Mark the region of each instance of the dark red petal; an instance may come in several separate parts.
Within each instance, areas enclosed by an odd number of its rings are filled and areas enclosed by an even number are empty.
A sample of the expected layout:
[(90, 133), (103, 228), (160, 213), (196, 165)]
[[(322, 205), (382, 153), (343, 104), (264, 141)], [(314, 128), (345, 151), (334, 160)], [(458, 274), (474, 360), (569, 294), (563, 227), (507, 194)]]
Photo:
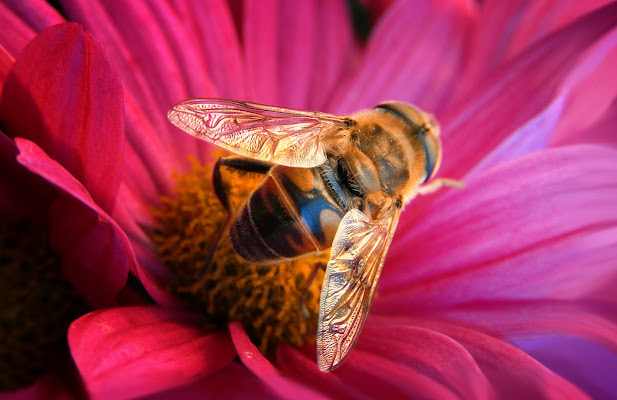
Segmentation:
[(280, 397), (294, 399), (300, 398), (305, 399), (313, 399), (328, 398), (323, 396), (316, 390), (303, 386), (294, 380), (287, 377), (280, 371), (275, 368), (257, 349), (255, 345), (251, 342), (242, 325), (238, 322), (232, 322), (229, 326), (231, 336), (238, 355), (245, 366), (263, 381), (273, 392), (277, 393)]
[[(24, 389), (9, 393), (4, 392), (0, 394), (0, 400), (80, 400), (84, 397), (82, 393), (76, 394), (68, 384), (52, 372), (44, 375), (39, 378), (34, 385)], [(55, 367), (59, 369), (70, 368), (74, 369), (73, 365), (69, 366), (64, 364)], [(68, 372), (66, 371), (55, 371), (58, 372)]]
[(49, 184), (39, 177), (33, 174), (17, 163), (18, 149), (14, 142), (1, 132), (0, 133), (0, 178), (0, 214), (1, 218), (18, 219), (29, 217), (35, 219), (39, 218), (44, 219), (47, 215), (47, 207), (57, 195), (57, 194)]
[(59, 162), (84, 184), (97, 203), (107, 210), (111, 210), (115, 201), (121, 173), (124, 137), (124, 110), (121, 85), (117, 76), (107, 60), (100, 45), (93, 36), (74, 23), (65, 23), (47, 29), (34, 39), (18, 56), (6, 80), (0, 103), (0, 115), (7, 135), (14, 137), (24, 137), (36, 142), (53, 158)]
[(129, 241), (126, 235), (113, 219), (96, 204), (84, 186), (34, 143), (21, 138), (15, 138), (19, 151), (18, 162), (34, 173), (40, 176), (67, 194), (56, 201), (51, 210), (50, 222), (51, 242), (53, 247), (63, 259), (63, 272), (92, 307), (108, 306), (113, 304), (114, 298), (126, 281), (129, 268), (136, 261)]
[(360, 3), (370, 15), (372, 21), (378, 20), (387, 10), (390, 7), (397, 1), (393, 0), (359, 0), (358, 3)]
[(260, 399), (269, 400), (275, 398), (274, 393), (265, 385), (249, 370), (238, 363), (231, 363), (219, 371), (215, 372), (204, 379), (196, 383), (158, 393), (148, 397), (149, 400), (203, 399), (210, 398), (243, 400), (248, 399)]
[(95, 399), (133, 398), (163, 391), (196, 382), (228, 365), (236, 355), (227, 332), (209, 333), (198, 327), (199, 320), (194, 315), (179, 311), (171, 311), (156, 307), (126, 307), (96, 311), (86, 315), (75, 321), (69, 328), (68, 337), (71, 352), (91, 396)]
[(0, 47), (0, 94), (3, 89), (4, 83), (15, 60), (1, 44)]

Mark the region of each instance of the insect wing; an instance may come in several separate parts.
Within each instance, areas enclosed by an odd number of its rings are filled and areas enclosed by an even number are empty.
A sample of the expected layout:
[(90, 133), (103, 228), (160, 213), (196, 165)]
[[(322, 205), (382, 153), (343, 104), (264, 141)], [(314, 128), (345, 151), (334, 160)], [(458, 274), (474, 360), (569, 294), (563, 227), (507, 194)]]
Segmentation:
[(308, 168), (318, 166), (326, 160), (326, 154), (323, 144), (324, 135), (332, 129), (340, 128), (344, 129), (349, 120), (344, 117), (323, 113), (305, 111), (240, 101), (204, 98), (183, 101), (170, 109), (167, 116), (174, 125), (194, 136), (242, 156), (288, 166)]
[(400, 214), (400, 209), (390, 218), (372, 221), (360, 210), (352, 209), (344, 217), (339, 226), (333, 242), (330, 259), (326, 269), (320, 302), (319, 324), (317, 334), (317, 360), (320, 370), (327, 372), (339, 367), (356, 344), (368, 313), (385, 257), (388, 251)]

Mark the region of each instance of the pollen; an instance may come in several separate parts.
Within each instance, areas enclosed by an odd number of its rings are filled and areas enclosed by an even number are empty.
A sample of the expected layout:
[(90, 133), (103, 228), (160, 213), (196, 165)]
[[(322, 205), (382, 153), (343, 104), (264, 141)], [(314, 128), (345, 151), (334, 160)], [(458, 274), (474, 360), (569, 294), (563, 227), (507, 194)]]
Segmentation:
[[(314, 341), (318, 315), (320, 290), (323, 279), (322, 267), (328, 260), (327, 254), (302, 258), (295, 261), (263, 266), (251, 264), (235, 253), (229, 239), (228, 227), (221, 232), (227, 213), (212, 188), (212, 178), (213, 165), (200, 165), (192, 160), (192, 170), (184, 175), (176, 175), (177, 186), (173, 197), (162, 197), (159, 207), (153, 211), (160, 224), (153, 238), (160, 256), (167, 267), (175, 276), (176, 280), (169, 289), (185, 300), (189, 307), (203, 315), (208, 326), (225, 327), (230, 321), (238, 321), (242, 323), (251, 339), (263, 354), (268, 354), (282, 343), (298, 346)], [(241, 207), (251, 193), (263, 179), (263, 175), (255, 173), (242, 173), (224, 188), (232, 208)], [(212, 248), (216, 248), (210, 262), (206, 265)]]
[(51, 249), (43, 232), (39, 231), (34, 224), (24, 222), (18, 223), (1, 222), (0, 227), (0, 303), (1, 314), (0, 337), (0, 391), (11, 391), (30, 386), (43, 374), (53, 366), (53, 361), (67, 352), (66, 336), (69, 323), (87, 311), (87, 307), (75, 290), (62, 276), (60, 259)]

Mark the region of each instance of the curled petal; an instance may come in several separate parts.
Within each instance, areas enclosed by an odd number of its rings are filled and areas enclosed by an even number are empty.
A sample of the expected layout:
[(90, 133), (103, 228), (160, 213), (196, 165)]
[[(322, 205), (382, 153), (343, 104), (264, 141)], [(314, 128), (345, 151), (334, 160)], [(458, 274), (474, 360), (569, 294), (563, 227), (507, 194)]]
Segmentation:
[(126, 282), (129, 268), (135, 261), (130, 242), (123, 231), (111, 217), (96, 204), (84, 186), (33, 142), (17, 137), (15, 141), (19, 150), (18, 162), (35, 174), (40, 176), (68, 195), (59, 198), (53, 206), (50, 224), (51, 242), (53, 247), (63, 259), (63, 271), (79, 292), (94, 308), (112, 305), (115, 296)]
[[(282, 370), (292, 375), (307, 386), (317, 388), (331, 398), (359, 398), (366, 396), (373, 398), (431, 398), (456, 399), (463, 398), (486, 399), (494, 395), (493, 389), (473, 358), (465, 348), (447, 336), (435, 331), (411, 325), (376, 324), (371, 316), (355, 349), (345, 364), (326, 377), (316, 369), (313, 356), (302, 355), (298, 350), (287, 348), (279, 356), (279, 364)], [(310, 369), (310, 361), (314, 365)]]
[(233, 322), (229, 326), (231, 336), (238, 355), (245, 366), (261, 379), (271, 390), (283, 398), (295, 399), (299, 398), (306, 399), (326, 399), (326, 397), (313, 390), (299, 384), (294, 380), (284, 375), (281, 371), (277, 369), (258, 351), (256, 347), (250, 340), (248, 336), (239, 322)]
[(100, 45), (93, 36), (74, 23), (65, 23), (48, 28), (34, 39), (18, 56), (6, 80), (0, 104), (0, 113), (6, 134), (13, 137), (24, 137), (36, 142), (86, 186), (98, 204), (108, 211), (113, 207), (120, 179), (124, 138), (124, 109), (120, 82), (106, 58)]
[(87, 390), (94, 399), (123, 398), (133, 398), (196, 382), (206, 376), (219, 370), (230, 363), (235, 356), (235, 352), (227, 334), (223, 332), (209, 333), (198, 327), (199, 320), (194, 315), (179, 311), (171, 311), (155, 307), (142, 306), (109, 309), (92, 312), (75, 321), (69, 328), (68, 339), (72, 355), (85, 383)]
[(426, 317), (422, 324), (448, 336), (462, 345), (469, 353), (492, 385), (497, 394), (497, 398), (508, 399), (533, 398), (554, 399), (588, 399), (589, 397), (578, 388), (548, 369), (543, 365), (521, 350), (507, 343), (502, 340), (473, 329), (468, 328), (455, 323), (442, 322), (438, 321), (430, 323)]
[(18, 150), (16, 144), (0, 131), (0, 171), (3, 171), (0, 175), (0, 214), (2, 218), (13, 219), (20, 219), (26, 217), (30, 217), (36, 219), (40, 217), (45, 219), (47, 210), (43, 205), (49, 204), (57, 195), (50, 185), (38, 176), (34, 175), (17, 163), (16, 158), (18, 154)]

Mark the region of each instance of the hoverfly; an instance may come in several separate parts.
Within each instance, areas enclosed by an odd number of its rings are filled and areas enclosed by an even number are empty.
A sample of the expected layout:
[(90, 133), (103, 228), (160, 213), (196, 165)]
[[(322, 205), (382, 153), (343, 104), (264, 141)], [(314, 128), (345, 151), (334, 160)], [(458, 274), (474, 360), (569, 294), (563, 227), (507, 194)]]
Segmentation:
[[(347, 117), (239, 101), (206, 98), (185, 100), (169, 110), (168, 118), (173, 124), (190, 134), (239, 155), (218, 159), (213, 175), (215, 192), (228, 212), (229, 235), (234, 249), (249, 262), (264, 263), (295, 258), (331, 248), (321, 293), (317, 341), (317, 364), (326, 373), (341, 365), (356, 343), (368, 313), (380, 273), (403, 207), (416, 195), (432, 192), (442, 186), (460, 186), (459, 182), (439, 178), (425, 184), (437, 171), (442, 156), (438, 125), (431, 116), (406, 103), (388, 102)], [(224, 169), (257, 172), (265, 175), (262, 183), (238, 210), (231, 210), (222, 183)]]

